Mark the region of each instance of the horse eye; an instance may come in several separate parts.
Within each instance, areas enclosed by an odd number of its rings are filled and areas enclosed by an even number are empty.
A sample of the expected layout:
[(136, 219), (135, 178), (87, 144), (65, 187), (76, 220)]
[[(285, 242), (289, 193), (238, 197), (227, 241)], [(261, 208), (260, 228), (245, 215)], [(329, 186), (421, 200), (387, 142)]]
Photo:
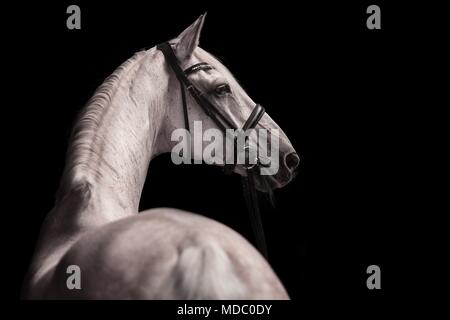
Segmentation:
[(218, 95), (223, 95), (231, 93), (231, 89), (229, 85), (227, 84), (220, 84), (222, 85), (218, 85), (215, 89), (215, 93)]

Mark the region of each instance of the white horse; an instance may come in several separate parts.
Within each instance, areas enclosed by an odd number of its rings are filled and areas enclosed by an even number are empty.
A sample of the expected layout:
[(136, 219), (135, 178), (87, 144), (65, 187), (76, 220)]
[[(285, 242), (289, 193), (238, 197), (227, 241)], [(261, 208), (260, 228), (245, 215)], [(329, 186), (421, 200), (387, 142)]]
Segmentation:
[[(138, 206), (149, 163), (157, 155), (171, 151), (175, 144), (170, 138), (174, 129), (184, 127), (184, 122), (179, 82), (159, 50), (153, 48), (137, 53), (115, 70), (98, 89), (81, 114), (73, 130), (65, 167), (55, 205), (44, 221), (33, 259), (24, 283), (23, 297), (33, 299), (61, 298), (98, 299), (288, 299), (288, 294), (268, 263), (243, 237), (223, 224), (196, 214), (169, 208), (157, 208), (138, 213)], [(211, 94), (209, 97), (237, 127), (242, 126), (255, 105), (226, 68), (210, 54), (197, 46), (205, 16), (201, 16), (175, 39), (170, 41), (182, 68), (201, 62), (208, 62), (214, 69), (200, 71), (190, 76), (190, 80), (204, 92), (210, 92), (218, 83), (228, 83), (232, 90), (233, 98), (224, 100)], [(288, 139), (272, 119), (265, 113), (257, 128), (279, 129), (281, 170), (275, 176), (258, 177), (258, 189), (281, 187), (289, 182), (299, 161)], [(201, 119), (204, 130), (217, 127), (188, 94), (187, 99), (190, 122)], [(81, 273), (81, 289), (69, 290), (67, 286), (67, 268), (72, 265), (80, 266)], [(245, 171), (238, 165), (234, 171), (242, 175)]]

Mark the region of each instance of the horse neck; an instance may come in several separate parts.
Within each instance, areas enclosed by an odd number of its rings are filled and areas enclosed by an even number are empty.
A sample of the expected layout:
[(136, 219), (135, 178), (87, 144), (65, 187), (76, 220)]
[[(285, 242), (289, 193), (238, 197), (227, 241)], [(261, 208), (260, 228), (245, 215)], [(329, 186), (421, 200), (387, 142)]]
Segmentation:
[(162, 69), (158, 65), (162, 63), (154, 51), (143, 51), (137, 53), (118, 68), (98, 89), (80, 116), (73, 131), (64, 172), (58, 196), (59, 200), (69, 192), (82, 186), (89, 186), (89, 191), (96, 194), (96, 199), (105, 199), (97, 202), (96, 211), (106, 210), (115, 212), (115, 216), (120, 216), (137, 213), (142, 189), (146, 178), (148, 166), (151, 159), (158, 154), (165, 151), (165, 143), (159, 138), (164, 130), (165, 104), (162, 97), (158, 96), (162, 89), (157, 86), (161, 83)]

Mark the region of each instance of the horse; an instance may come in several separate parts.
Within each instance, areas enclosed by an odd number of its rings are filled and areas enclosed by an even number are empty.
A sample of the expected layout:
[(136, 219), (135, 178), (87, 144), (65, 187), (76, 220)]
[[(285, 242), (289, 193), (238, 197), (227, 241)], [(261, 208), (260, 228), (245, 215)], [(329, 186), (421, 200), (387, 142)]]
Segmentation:
[[(65, 165), (53, 208), (44, 219), (32, 260), (24, 281), (22, 293), (25, 299), (289, 299), (287, 291), (267, 261), (247, 240), (230, 228), (214, 220), (194, 213), (172, 208), (156, 208), (139, 212), (139, 202), (150, 161), (160, 154), (171, 152), (175, 143), (171, 138), (171, 132), (185, 125), (179, 92), (180, 84), (161, 51), (154, 47), (139, 51), (117, 68), (99, 87), (80, 113), (71, 134)], [(205, 17), (201, 15), (198, 19), (169, 43), (182, 68), (199, 63), (207, 63), (212, 67), (194, 73), (188, 77), (221, 111), (228, 120), (240, 127), (256, 105), (238, 83), (229, 70), (215, 57), (199, 47), (199, 40)], [(257, 177), (256, 186), (261, 192), (279, 188), (289, 183), (299, 162), (299, 158), (285, 134), (266, 112), (257, 124), (257, 128), (278, 129), (280, 167), (277, 174)], [(202, 121), (204, 130), (217, 128), (217, 124), (207, 115), (189, 94), (185, 99), (191, 126), (194, 121)], [(69, 266), (79, 266), (81, 281), (80, 288), (68, 288)], [(232, 171), (242, 175), (246, 173), (241, 165), (236, 165)], [(229, 86), (230, 92), (223, 92), (223, 84)], [(221, 85), (220, 94), (214, 90)], [(202, 156), (193, 153), (194, 158)]]

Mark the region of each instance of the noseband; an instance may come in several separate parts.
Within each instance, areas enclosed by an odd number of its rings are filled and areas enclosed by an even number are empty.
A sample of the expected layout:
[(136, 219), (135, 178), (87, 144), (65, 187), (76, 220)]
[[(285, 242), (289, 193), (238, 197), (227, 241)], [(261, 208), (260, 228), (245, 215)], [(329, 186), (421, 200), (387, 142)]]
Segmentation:
[[(222, 114), (215, 105), (210, 102), (199, 89), (198, 90), (188, 78), (189, 75), (199, 71), (212, 69), (212, 67), (206, 63), (201, 63), (195, 64), (183, 71), (180, 66), (179, 62), (170, 44), (166, 43), (162, 43), (157, 46), (158, 50), (162, 51), (166, 60), (176, 75), (180, 83), (185, 125), (186, 129), (190, 131), (187, 105), (185, 87), (190, 94), (202, 109), (216, 124), (225, 134), (227, 129), (232, 129), (237, 130), (233, 123)], [(256, 245), (259, 250), (267, 259), (268, 257), (261, 217), (258, 204), (258, 199), (255, 184), (255, 176), (256, 172), (259, 168), (259, 160), (257, 159), (255, 164), (250, 164), (246, 156), (246, 162), (244, 166), (247, 175), (242, 177), (244, 195), (249, 213), (252, 227), (255, 237)], [(256, 104), (250, 115), (241, 128), (242, 132), (255, 128), (266, 111), (261, 105)], [(225, 172), (230, 174), (236, 164), (231, 165), (225, 165)], [(247, 139), (243, 150), (247, 156), (249, 147)], [(235, 150), (237, 144), (235, 138)]]

